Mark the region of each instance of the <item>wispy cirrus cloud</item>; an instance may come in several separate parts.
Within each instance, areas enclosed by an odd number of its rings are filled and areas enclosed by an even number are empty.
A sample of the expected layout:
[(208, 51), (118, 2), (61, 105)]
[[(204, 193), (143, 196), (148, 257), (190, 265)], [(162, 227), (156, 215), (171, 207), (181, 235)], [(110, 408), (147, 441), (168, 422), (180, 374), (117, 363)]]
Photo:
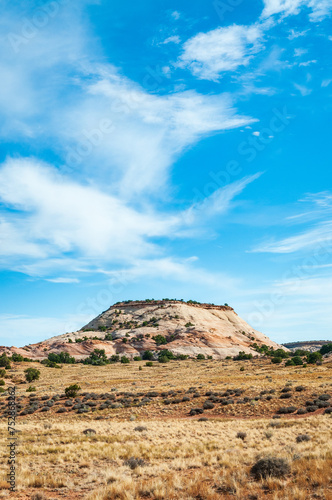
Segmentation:
[(261, 17), (268, 17), (277, 14), (281, 14), (285, 16), (293, 15), (297, 15), (302, 8), (306, 8), (310, 10), (309, 17), (311, 21), (321, 21), (331, 13), (332, 9), (332, 4), (331, 0), (264, 0), (264, 9)]

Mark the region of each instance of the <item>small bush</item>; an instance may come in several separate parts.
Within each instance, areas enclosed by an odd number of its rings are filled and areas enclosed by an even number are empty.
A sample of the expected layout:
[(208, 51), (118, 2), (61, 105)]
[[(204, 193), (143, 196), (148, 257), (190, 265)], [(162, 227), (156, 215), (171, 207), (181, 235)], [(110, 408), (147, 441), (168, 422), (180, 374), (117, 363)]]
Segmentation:
[(144, 432), (147, 431), (147, 427), (143, 426), (138, 426), (134, 428), (134, 431), (140, 432)]
[(153, 366), (153, 362), (151, 361), (147, 361), (146, 364), (146, 366), (151, 367)]
[(36, 392), (36, 387), (32, 386), (28, 386), (30, 387), (26, 389), (26, 392)]
[(122, 356), (121, 359), (121, 363), (124, 364), (129, 364), (130, 362), (129, 358), (125, 356)]
[(110, 360), (111, 363), (115, 363), (120, 361), (120, 356), (118, 355), (112, 355), (109, 360)]
[(282, 358), (278, 356), (279, 357), (273, 357), (271, 360), (272, 363), (276, 364), (280, 364), (282, 362)]
[(294, 413), (297, 409), (296, 407), (292, 406), (288, 407), (283, 407), (279, 408), (277, 413), (280, 414), (287, 414)]
[(296, 441), (297, 443), (310, 441), (311, 439), (311, 437), (307, 434), (301, 434), (296, 437)]
[(0, 377), (6, 377), (7, 372), (6, 371), (5, 369), (0, 369)]
[(158, 358), (158, 362), (161, 363), (168, 363), (170, 361), (168, 357), (166, 356), (162, 356)]
[(138, 467), (142, 467), (146, 465), (146, 463), (143, 459), (139, 458), (132, 457), (125, 461), (124, 460), (124, 465), (128, 466), (133, 470), (137, 468)]
[(295, 389), (295, 391), (300, 392), (304, 391), (305, 389), (305, 387), (300, 385), (301, 386), (296, 386)]
[(238, 432), (236, 436), (238, 438), (242, 440), (244, 440), (247, 436), (248, 435), (244, 432)]
[(142, 359), (140, 356), (136, 356), (132, 359), (135, 361), (141, 361)]
[(198, 354), (196, 358), (196, 359), (201, 360), (205, 360), (205, 355), (201, 354)]
[(0, 386), (4, 386), (5, 385), (5, 381), (2, 379), (0, 379)]
[(143, 354), (143, 360), (152, 360), (153, 358), (153, 353), (150, 351), (145, 351)]
[(143, 367), (142, 369), (142, 366), (139, 366), (139, 371), (142, 371)]
[(267, 457), (261, 459), (257, 461), (251, 469), (251, 473), (253, 477), (257, 480), (265, 479), (271, 477), (282, 478), (289, 474), (291, 469), (289, 463), (285, 459), (276, 457)]
[(68, 397), (76, 397), (78, 392), (82, 389), (81, 388), (78, 384), (73, 384), (65, 388), (65, 395)]
[(40, 371), (37, 369), (33, 368), (29, 368), (24, 371), (27, 382), (31, 382), (39, 379), (40, 375)]

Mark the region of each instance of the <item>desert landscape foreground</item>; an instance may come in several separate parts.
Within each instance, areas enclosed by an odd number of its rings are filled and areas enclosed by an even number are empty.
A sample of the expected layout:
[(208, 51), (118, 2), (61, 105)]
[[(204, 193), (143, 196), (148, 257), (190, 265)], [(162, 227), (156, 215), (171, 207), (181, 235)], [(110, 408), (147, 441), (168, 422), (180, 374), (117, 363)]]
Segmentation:
[[(174, 360), (164, 363), (139, 361), (128, 364), (119, 363), (100, 366), (79, 364), (63, 365), (61, 369), (50, 368), (38, 363), (17, 363), (7, 374), (7, 387), (16, 384), (18, 411), (16, 427), (18, 432), (17, 453), (17, 492), (9, 493), (7, 479), (7, 449), (1, 447), (1, 498), (31, 499), (36, 500), (65, 498), (95, 500), (118, 499), (198, 499), (202, 500), (229, 499), (332, 499), (332, 420), (331, 416), (332, 364), (293, 366), (275, 365), (267, 358), (254, 358), (249, 360)], [(256, 476), (252, 468), (259, 459), (269, 457), (278, 469), (276, 477)], [(25, 392), (30, 384), (22, 383), (25, 369), (35, 367), (41, 371), (40, 379), (34, 382), (35, 392)], [(6, 395), (1, 394), (1, 442), (7, 441)], [(65, 388), (77, 383), (82, 387), (74, 399), (64, 395)]]

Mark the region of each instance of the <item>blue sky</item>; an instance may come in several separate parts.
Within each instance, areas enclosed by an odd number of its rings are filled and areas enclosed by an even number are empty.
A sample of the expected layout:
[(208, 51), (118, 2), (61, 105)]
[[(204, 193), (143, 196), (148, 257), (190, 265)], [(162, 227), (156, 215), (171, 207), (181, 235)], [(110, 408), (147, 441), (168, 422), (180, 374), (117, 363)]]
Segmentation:
[(280, 342), (295, 340), (332, 338), (332, 278), (331, 101), (332, 83), (331, 52), (331, 0), (254, 0), (138, 2), (80, 1), (56, 0), (48, 2), (9, 2), (3, 7), (1, 27), (0, 84), (0, 345), (22, 345), (77, 329), (115, 302), (125, 299), (172, 297), (229, 304), (254, 327)]

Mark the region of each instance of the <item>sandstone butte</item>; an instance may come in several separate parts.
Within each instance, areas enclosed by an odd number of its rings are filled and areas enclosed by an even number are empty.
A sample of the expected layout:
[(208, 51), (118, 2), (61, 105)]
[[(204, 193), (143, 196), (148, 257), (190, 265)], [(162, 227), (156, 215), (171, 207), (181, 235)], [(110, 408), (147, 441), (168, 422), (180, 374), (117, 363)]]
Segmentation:
[[(86, 358), (94, 349), (104, 349), (108, 357), (114, 354), (125, 355), (131, 359), (142, 354), (145, 350), (156, 351), (166, 348), (176, 354), (184, 354), (194, 358), (199, 354), (209, 355), (216, 359), (222, 359), (228, 356), (235, 356), (241, 351), (255, 355), (259, 355), (252, 345), (256, 343), (259, 347), (264, 344), (275, 349), (287, 349), (271, 340), (263, 334), (255, 330), (247, 323), (237, 315), (233, 308), (227, 305), (221, 306), (203, 303), (190, 303), (174, 300), (157, 300), (155, 301), (129, 301), (117, 303), (99, 315), (80, 330), (53, 337), (44, 341), (19, 348), (0, 346), (0, 353), (5, 352), (9, 355), (14, 352), (36, 360), (41, 360), (47, 358), (49, 352), (59, 353), (63, 351), (67, 352), (78, 360)], [(158, 335), (165, 337), (168, 343), (159, 346), (153, 338)], [(107, 334), (113, 340), (104, 340)], [(79, 342), (75, 341), (86, 337), (85, 341)]]

